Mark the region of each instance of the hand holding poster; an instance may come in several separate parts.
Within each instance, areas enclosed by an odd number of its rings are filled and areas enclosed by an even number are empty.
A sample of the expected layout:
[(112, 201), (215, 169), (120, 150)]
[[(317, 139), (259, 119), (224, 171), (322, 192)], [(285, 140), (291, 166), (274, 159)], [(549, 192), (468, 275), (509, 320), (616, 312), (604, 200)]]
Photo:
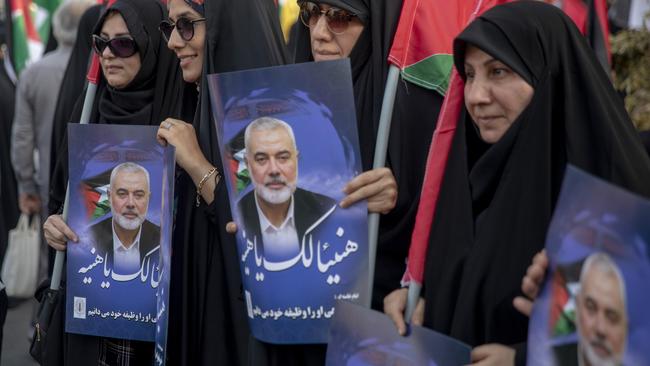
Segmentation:
[(530, 323), (528, 343), (528, 365), (650, 365), (648, 346), (650, 342), (650, 313), (646, 310), (650, 299), (650, 228), (647, 221), (650, 216), (650, 202), (570, 166), (568, 166), (561, 193), (547, 237), (546, 248), (549, 258), (549, 268), (545, 284), (535, 304)]
[[(68, 224), (79, 237), (79, 243), (68, 243), (67, 252), (66, 332), (127, 339), (155, 341), (158, 315), (158, 301), (164, 308), (163, 301), (167, 295), (171, 225), (172, 221), (170, 200), (173, 190), (174, 148), (163, 148), (156, 141), (156, 127), (70, 124), (69, 129), (70, 195)], [(166, 324), (158, 324), (161, 328), (158, 334), (165, 334)], [(167, 260), (161, 263), (161, 253)], [(158, 298), (159, 291), (166, 296)]]
[(345, 61), (311, 63), (214, 75), (209, 78), (209, 84), (224, 167), (224, 180), (227, 184), (233, 216), (238, 226), (237, 241), (247, 309), (253, 335), (263, 341), (273, 343), (325, 343), (336, 298), (363, 302), (366, 296), (368, 256), (367, 239), (367, 207), (364, 201), (344, 209), (337, 204), (344, 197), (343, 188), (361, 170), (349, 62)]

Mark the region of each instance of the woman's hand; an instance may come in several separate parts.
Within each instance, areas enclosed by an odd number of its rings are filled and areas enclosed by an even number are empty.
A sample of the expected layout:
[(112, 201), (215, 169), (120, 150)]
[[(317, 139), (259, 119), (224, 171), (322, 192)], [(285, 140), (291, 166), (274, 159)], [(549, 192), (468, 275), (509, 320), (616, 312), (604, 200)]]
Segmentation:
[(21, 193), (19, 196), (19, 208), (22, 213), (30, 215), (32, 214), (39, 213), (41, 209), (41, 202), (40, 198), (37, 194), (31, 193)]
[(498, 344), (488, 344), (473, 348), (471, 355), (471, 361), (473, 366), (505, 366), (514, 365), (516, 352), (515, 349)]
[(199, 146), (195, 130), (191, 124), (176, 119), (168, 118), (161, 123), (157, 133), (157, 141), (163, 146), (170, 144), (176, 148), (176, 160), (179, 166), (187, 171), (191, 166), (205, 159), (205, 158)]
[(48, 217), (43, 226), (44, 236), (49, 245), (54, 249), (58, 251), (64, 251), (66, 248), (66, 242), (70, 240), (78, 242), (78, 237), (63, 220), (61, 215), (52, 215)]
[(341, 208), (346, 208), (361, 200), (367, 199), (368, 203), (368, 211), (372, 213), (387, 213), (395, 207), (397, 199), (397, 183), (390, 169), (386, 168), (378, 168), (362, 173), (350, 181), (344, 188), (343, 192), (347, 195), (340, 203)]
[[(157, 133), (157, 140), (163, 146), (169, 144), (175, 147), (176, 151), (176, 163), (188, 173), (197, 187), (206, 174), (214, 168), (212, 164), (206, 159), (199, 145), (194, 127), (190, 124), (176, 119), (168, 118), (161, 123)], [(218, 181), (216, 171), (213, 176), (204, 181), (201, 191), (201, 195), (208, 205), (214, 200), (214, 190)]]
[[(405, 335), (407, 330), (404, 315), (407, 303), (408, 292), (408, 288), (402, 288), (393, 291), (384, 298), (384, 313), (389, 316), (396, 326), (399, 334), (403, 336)], [(411, 319), (411, 324), (422, 326), (424, 317), (424, 299), (420, 298)]]
[(231, 221), (227, 223), (225, 228), (227, 233), (232, 234), (236, 234), (236, 233), (238, 229), (236, 223), (233, 221)]
[(524, 315), (529, 316), (531, 315), (533, 303), (538, 294), (548, 268), (548, 258), (544, 249), (542, 251), (536, 254), (531, 265), (528, 267), (527, 272), (522, 281), (521, 290), (527, 297), (518, 296), (513, 301), (513, 306)]

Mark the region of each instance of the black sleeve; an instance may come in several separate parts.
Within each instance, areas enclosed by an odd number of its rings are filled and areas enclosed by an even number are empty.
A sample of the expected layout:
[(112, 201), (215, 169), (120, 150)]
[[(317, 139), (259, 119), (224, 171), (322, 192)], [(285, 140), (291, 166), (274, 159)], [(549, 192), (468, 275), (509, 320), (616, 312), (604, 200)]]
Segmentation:
[(68, 179), (68, 152), (67, 129), (64, 133), (63, 138), (60, 142), (56, 156), (54, 156), (55, 159), (54, 168), (50, 177), (50, 185), (48, 209), (50, 215), (62, 213), (65, 197)]
[(223, 204), (223, 199), (228, 200), (228, 195), (226, 191), (225, 184), (223, 181), (223, 176), (221, 178), (214, 188), (214, 198), (212, 203), (208, 204), (205, 203), (202, 198), (200, 198), (205, 214), (208, 219), (212, 224), (217, 225), (218, 223), (217, 217), (218, 213), (217, 206), (219, 204)]

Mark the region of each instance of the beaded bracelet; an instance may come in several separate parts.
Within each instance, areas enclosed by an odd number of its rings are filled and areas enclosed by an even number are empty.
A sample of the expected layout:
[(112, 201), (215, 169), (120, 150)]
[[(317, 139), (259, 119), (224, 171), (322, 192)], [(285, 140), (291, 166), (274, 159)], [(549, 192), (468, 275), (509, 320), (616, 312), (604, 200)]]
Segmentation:
[(200, 207), (200, 198), (202, 189), (204, 184), (210, 176), (211, 176), (217, 172), (217, 176), (218, 178), (219, 174), (216, 167), (214, 167), (208, 171), (203, 177), (199, 183), (197, 187), (196, 196), (196, 207)]

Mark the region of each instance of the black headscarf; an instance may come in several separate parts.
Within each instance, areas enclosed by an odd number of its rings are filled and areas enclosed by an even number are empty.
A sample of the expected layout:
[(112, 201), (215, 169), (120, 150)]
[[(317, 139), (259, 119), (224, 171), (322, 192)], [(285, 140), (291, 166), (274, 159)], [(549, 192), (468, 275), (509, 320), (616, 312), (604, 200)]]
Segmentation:
[(67, 125), (70, 121), (70, 117), (74, 109), (75, 104), (83, 91), (86, 79), (86, 73), (92, 48), (92, 31), (99, 18), (102, 7), (101, 5), (94, 5), (84, 12), (79, 22), (76, 40), (71, 53), (70, 59), (64, 74), (59, 92), (56, 109), (53, 120), (53, 124), (51, 145), (50, 174), (52, 174), (57, 160), (58, 153)]
[(527, 339), (527, 319), (512, 307), (513, 298), (520, 293), (521, 280), (535, 253), (543, 248), (547, 231), (559, 192), (567, 163), (650, 198), (650, 164), (620, 99), (587, 43), (573, 23), (561, 10), (541, 2), (521, 1), (495, 7), (470, 24), (456, 39), (454, 45), (454, 62), (463, 78), (465, 46), (472, 44), (509, 66), (535, 89), (531, 102), (497, 143), (489, 146), (481, 141), (467, 112), (463, 113), (458, 123), (442, 185), (428, 248), (425, 279), (426, 293), (425, 325), (475, 346), (493, 342), (512, 345)]
[[(387, 165), (392, 171), (396, 179), (398, 187), (397, 205), (391, 212), (381, 216), (372, 307), (379, 310), (383, 309), (383, 298), (398, 286), (403, 274), (419, 199), (429, 147), (443, 98), (437, 93), (406, 82), (399, 82), (394, 108), (388, 148)], [(402, 2), (393, 0), (324, 0), (319, 2), (344, 9), (359, 16), (365, 27), (350, 55), (362, 161), (364, 170), (368, 170), (372, 167), (382, 101), (389, 66), (387, 60), (399, 19)], [(298, 27), (297, 37), (296, 62), (313, 61), (309, 39), (309, 29), (301, 23)]]
[[(168, 48), (158, 29), (158, 24), (168, 16), (166, 10), (160, 2), (152, 0), (118, 0), (108, 8), (104, 10), (94, 28), (93, 34), (99, 34), (104, 21), (109, 13), (116, 12), (122, 15), (131, 35), (136, 41), (141, 62), (141, 68), (131, 83), (125, 87), (118, 90), (109, 86), (101, 74), (90, 118), (90, 123), (126, 124), (139, 125), (158, 125), (164, 118), (178, 116), (184, 85), (175, 55)], [(50, 204), (50, 212), (57, 212), (62, 205), (67, 181), (67, 136), (65, 132), (57, 154), (57, 162), (52, 176)], [(77, 123), (80, 119), (85, 95), (85, 89), (77, 101), (69, 121)]]
[[(401, 8), (401, 1), (380, 1), (372, 3), (368, 0), (326, 0), (317, 2), (340, 8), (358, 16), (364, 27), (349, 57), (351, 64), (360, 141), (362, 162), (364, 170), (368, 170), (372, 168), (374, 149), (385, 82), (388, 70), (387, 56), (397, 25)], [(310, 41), (309, 28), (300, 23), (297, 37), (297, 49), (295, 53), (295, 62), (313, 61)]]
[[(110, 123), (117, 124), (134, 123), (134, 121), (150, 121), (152, 116), (160, 116), (160, 109), (165, 107), (162, 100), (154, 101), (154, 94), (158, 87), (166, 85), (169, 70), (161, 68), (159, 64), (177, 66), (175, 56), (169, 51), (157, 28), (161, 20), (166, 13), (159, 3), (152, 1), (118, 1), (110, 7), (109, 11), (103, 13), (94, 29), (93, 34), (99, 35), (104, 22), (109, 14), (117, 12), (123, 17), (129, 31), (137, 45), (141, 63), (141, 68), (132, 81), (124, 88), (118, 89), (108, 86), (98, 92), (99, 101), (98, 108), (99, 123)], [(153, 123), (158, 124), (162, 118), (157, 118)], [(164, 113), (165, 117), (170, 113)], [(158, 107), (158, 111), (153, 110)]]
[[(227, 192), (223, 181), (215, 188), (214, 201), (209, 207), (202, 200), (199, 208), (195, 207), (196, 187), (188, 175), (183, 174), (177, 183), (178, 203), (173, 243), (172, 269), (173, 273), (170, 306), (170, 319), (168, 344), (170, 357), (169, 364), (190, 365), (246, 365), (248, 354), (249, 330), (245, 304), (242, 295), (241, 278), (235, 236), (225, 232), (225, 224), (232, 220)], [(206, 22), (206, 47), (199, 102), (193, 124), (198, 135), (201, 148), (205, 156), (219, 171), (223, 171), (211, 110), (206, 74), (218, 73), (285, 64), (287, 58), (276, 8), (272, 0), (212, 0), (204, 2)]]

